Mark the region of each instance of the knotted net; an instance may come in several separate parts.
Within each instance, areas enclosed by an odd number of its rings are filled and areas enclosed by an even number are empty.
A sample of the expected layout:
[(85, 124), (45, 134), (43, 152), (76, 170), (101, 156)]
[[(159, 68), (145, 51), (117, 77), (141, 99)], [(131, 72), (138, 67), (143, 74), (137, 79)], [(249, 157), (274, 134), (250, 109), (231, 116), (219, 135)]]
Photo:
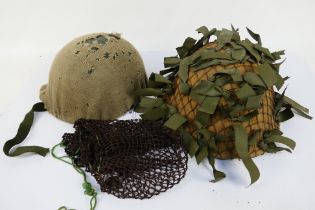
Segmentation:
[(142, 199), (151, 197), (165, 191), (178, 183), (186, 174), (188, 157), (182, 145), (182, 139), (179, 134), (157, 122), (142, 120), (115, 120), (117, 121), (85, 120), (81, 119), (74, 123), (75, 132), (71, 134), (69, 133), (64, 134), (63, 139), (66, 153), (71, 157), (76, 165), (83, 168), (94, 176), (100, 186), (101, 191), (109, 193), (121, 198), (131, 198)]

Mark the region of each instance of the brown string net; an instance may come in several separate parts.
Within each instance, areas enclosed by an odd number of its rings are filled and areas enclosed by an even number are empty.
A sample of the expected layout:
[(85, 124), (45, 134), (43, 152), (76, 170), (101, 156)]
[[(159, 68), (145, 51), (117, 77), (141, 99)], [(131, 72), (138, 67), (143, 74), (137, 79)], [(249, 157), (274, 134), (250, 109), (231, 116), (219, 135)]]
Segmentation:
[(63, 142), (66, 152), (78, 167), (84, 167), (86, 171), (91, 173), (100, 185), (101, 191), (109, 193), (121, 198), (131, 198), (142, 199), (151, 197), (165, 191), (178, 183), (186, 174), (188, 157), (182, 143), (182, 138), (178, 133), (168, 128), (157, 122), (142, 120), (119, 120), (115, 121), (87, 120), (80, 119), (74, 123), (75, 132), (72, 134), (66, 133), (63, 137)]

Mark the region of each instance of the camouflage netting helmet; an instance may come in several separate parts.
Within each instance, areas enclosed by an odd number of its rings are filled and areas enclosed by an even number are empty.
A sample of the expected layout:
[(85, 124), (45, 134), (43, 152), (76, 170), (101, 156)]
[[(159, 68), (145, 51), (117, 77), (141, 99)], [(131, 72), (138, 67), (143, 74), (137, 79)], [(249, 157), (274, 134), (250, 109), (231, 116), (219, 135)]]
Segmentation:
[(130, 109), (136, 99), (132, 94), (135, 90), (145, 87), (146, 83), (146, 76), (143, 62), (137, 50), (127, 41), (118, 34), (96, 33), (79, 37), (75, 39), (62, 48), (55, 58), (51, 67), (48, 84), (42, 86), (40, 92), (40, 98), (44, 103), (47, 110), (56, 117), (67, 122), (73, 123), (78, 119), (97, 119), (102, 120), (115, 119), (123, 114)]
[[(252, 183), (259, 179), (259, 171), (251, 158), (267, 152), (274, 152), (290, 149), (276, 146), (276, 142), (284, 144), (294, 150), (295, 144), (291, 139), (284, 137), (279, 129), (279, 123), (293, 117), (292, 108), (298, 113), (308, 118), (308, 110), (284, 95), (285, 91), (281, 94), (274, 91), (274, 86), (279, 90), (283, 86), (284, 82), (288, 77), (282, 77), (279, 73), (279, 67), (282, 62), (276, 62), (285, 51), (280, 51), (271, 53), (268, 49), (262, 46), (260, 36), (248, 29), (249, 33), (257, 43), (253, 43), (249, 39), (241, 40), (238, 30), (234, 29), (210, 30), (204, 26), (196, 30), (204, 36), (198, 41), (190, 37), (185, 40), (183, 45), (177, 48), (178, 56), (164, 58), (164, 64), (167, 69), (162, 71), (158, 74), (153, 73), (150, 77), (147, 88), (137, 91), (138, 95), (143, 96), (137, 109), (143, 119), (161, 121), (168, 127), (180, 131), (185, 140), (186, 148), (191, 156), (195, 156), (198, 164), (204, 159), (208, 159), (213, 169), (215, 181), (221, 179), (226, 175), (215, 169), (214, 162), (215, 158), (222, 159), (240, 158), (250, 173)], [(209, 41), (212, 36), (216, 36), (217, 40)]]

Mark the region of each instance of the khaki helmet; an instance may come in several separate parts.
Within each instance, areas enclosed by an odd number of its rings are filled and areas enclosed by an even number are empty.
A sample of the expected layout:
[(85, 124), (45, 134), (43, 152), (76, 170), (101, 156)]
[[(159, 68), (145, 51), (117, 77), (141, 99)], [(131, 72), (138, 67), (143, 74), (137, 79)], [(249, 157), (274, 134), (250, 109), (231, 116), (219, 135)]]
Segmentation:
[(146, 76), (143, 62), (137, 50), (126, 40), (120, 37), (120, 34), (97, 33), (93, 33), (75, 39), (62, 48), (55, 58), (51, 67), (48, 84), (43, 85), (40, 90), (40, 98), (45, 105), (45, 108), (53, 115), (62, 120), (72, 123), (81, 118), (88, 119), (114, 119), (122, 115), (129, 110), (135, 101), (135, 98), (132, 93), (137, 89), (145, 87), (146, 83)]
[(55, 58), (51, 67), (48, 84), (43, 85), (40, 90), (40, 98), (41, 102), (34, 104), (21, 123), (16, 136), (5, 143), (3, 149), (4, 153), (9, 156), (18, 156), (22, 154), (30, 152), (45, 156), (50, 149), (38, 146), (21, 146), (12, 151), (12, 147), (22, 142), (27, 136), (31, 128), (33, 121), (35, 112), (40, 112), (47, 111), (56, 117), (66, 122), (73, 123), (79, 119), (111, 120), (120, 117), (127, 111), (135, 106), (138, 101), (134, 93), (137, 90), (146, 87), (147, 79), (143, 62), (141, 57), (136, 49), (127, 41), (119, 36), (121, 34), (105, 33), (93, 33), (75, 39), (62, 48)]

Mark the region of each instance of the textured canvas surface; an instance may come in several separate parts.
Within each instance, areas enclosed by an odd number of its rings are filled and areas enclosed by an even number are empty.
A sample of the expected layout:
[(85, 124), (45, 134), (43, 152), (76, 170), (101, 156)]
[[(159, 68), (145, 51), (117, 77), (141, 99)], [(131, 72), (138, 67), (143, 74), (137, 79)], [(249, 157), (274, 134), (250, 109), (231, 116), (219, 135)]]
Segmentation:
[(77, 38), (72, 41), (62, 48), (55, 58), (51, 67), (48, 84), (42, 86), (40, 90), (40, 98), (44, 103), (47, 110), (52, 114), (58, 118), (71, 123), (80, 118), (89, 119), (115, 119), (130, 109), (135, 99), (132, 93), (137, 89), (146, 85), (146, 76), (142, 59), (136, 49), (127, 41), (116, 34), (94, 33)]

